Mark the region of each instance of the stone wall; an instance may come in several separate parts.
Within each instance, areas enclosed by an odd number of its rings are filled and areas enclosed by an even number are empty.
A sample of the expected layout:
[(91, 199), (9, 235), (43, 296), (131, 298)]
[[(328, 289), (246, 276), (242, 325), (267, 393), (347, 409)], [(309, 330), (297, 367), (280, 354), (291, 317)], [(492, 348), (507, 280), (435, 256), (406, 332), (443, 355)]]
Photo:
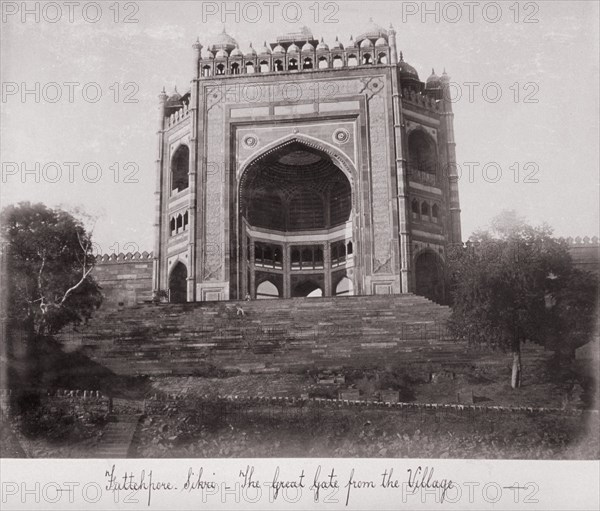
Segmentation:
[(117, 254), (98, 256), (93, 273), (94, 277), (101, 287), (104, 298), (102, 308), (113, 308), (123, 306), (130, 306), (152, 299), (152, 252)]
[(595, 236), (591, 238), (587, 237), (566, 238), (565, 240), (569, 246), (569, 250), (575, 266), (580, 269), (594, 273), (600, 276), (600, 245), (598, 237)]

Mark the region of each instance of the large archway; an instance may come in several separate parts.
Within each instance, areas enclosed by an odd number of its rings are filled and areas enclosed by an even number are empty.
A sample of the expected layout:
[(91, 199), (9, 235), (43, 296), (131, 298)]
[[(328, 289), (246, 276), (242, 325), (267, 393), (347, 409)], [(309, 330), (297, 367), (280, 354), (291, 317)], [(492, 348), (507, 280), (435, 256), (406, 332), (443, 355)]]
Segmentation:
[(320, 282), (319, 291), (324, 297), (336, 294), (332, 282), (332, 271), (354, 266), (353, 253), (339, 258), (340, 247), (353, 246), (353, 206), (351, 181), (329, 154), (300, 140), (292, 140), (272, 149), (249, 165), (242, 176), (239, 191), (239, 237), (240, 241), (239, 270), (240, 295), (256, 298), (263, 294), (257, 285), (266, 278), (283, 283), (280, 297), (307, 296), (317, 289), (305, 290), (315, 282)]
[(178, 262), (171, 271), (169, 278), (169, 300), (173, 303), (183, 303), (187, 301), (187, 268), (182, 262)]
[(417, 256), (415, 263), (415, 288), (416, 293), (438, 303), (445, 303), (445, 295), (443, 269), (443, 264), (439, 257), (431, 250), (426, 250)]

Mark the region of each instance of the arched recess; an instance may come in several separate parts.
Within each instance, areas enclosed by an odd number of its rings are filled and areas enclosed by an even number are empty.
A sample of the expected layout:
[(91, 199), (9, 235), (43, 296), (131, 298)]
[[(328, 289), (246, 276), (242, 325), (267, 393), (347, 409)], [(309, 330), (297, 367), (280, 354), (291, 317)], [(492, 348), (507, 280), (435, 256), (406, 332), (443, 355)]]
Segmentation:
[(183, 303), (187, 301), (187, 276), (188, 274), (186, 265), (180, 261), (178, 261), (171, 270), (169, 277), (169, 294), (170, 302), (175, 303)]
[(323, 296), (323, 291), (321, 287), (316, 283), (311, 280), (306, 280), (294, 286), (292, 293), (292, 297), (304, 297), (308, 298), (321, 297)]
[(353, 284), (351, 279), (345, 276), (340, 279), (335, 288), (335, 296), (349, 296), (353, 295)]
[(414, 270), (415, 274), (415, 293), (438, 303), (446, 303), (445, 294), (444, 264), (440, 256), (430, 249), (425, 249), (417, 254), (415, 258)]
[(422, 129), (415, 129), (408, 134), (408, 159), (409, 171), (416, 172), (423, 172), (435, 175), (437, 172), (437, 148), (436, 143), (432, 137)]
[[(316, 229), (330, 229), (350, 222), (351, 234), (347, 239), (354, 253), (353, 289), (360, 294), (362, 287), (361, 251), (362, 241), (362, 206), (356, 168), (350, 159), (336, 147), (320, 140), (303, 134), (293, 134), (273, 142), (262, 148), (238, 165), (233, 159), (231, 171), (238, 178), (231, 181), (236, 204), (232, 202), (231, 229), (232, 237), (230, 246), (235, 247), (238, 256), (230, 258), (228, 270), (231, 284), (229, 296), (242, 298), (247, 292), (251, 293), (256, 290), (256, 283), (252, 289), (252, 280), (246, 272), (246, 263), (251, 260), (251, 244), (245, 241), (247, 226), (274, 231), (293, 232)], [(273, 181), (271, 172), (277, 172), (282, 159), (297, 158), (296, 152), (301, 152), (300, 158), (315, 156), (314, 169), (310, 160), (299, 165), (298, 177), (311, 174), (312, 170), (319, 170), (318, 179), (311, 179), (311, 183), (299, 194), (294, 181), (285, 183)], [(310, 225), (300, 224), (294, 219), (289, 218), (294, 205), (301, 203), (308, 204), (309, 199), (314, 202)], [(313, 269), (323, 270), (323, 255), (318, 255), (313, 263)], [(334, 294), (333, 282), (320, 287), (322, 293)], [(293, 285), (284, 283), (282, 296), (292, 296)], [(261, 198), (259, 205), (253, 208), (248, 205), (248, 197)], [(294, 250), (290, 246), (291, 267), (294, 270)], [(267, 225), (254, 225), (260, 219), (270, 219)], [(328, 185), (334, 185), (336, 192), (329, 190)], [(317, 168), (327, 162), (328, 168)]]
[(272, 299), (279, 298), (281, 295), (280, 291), (276, 285), (269, 280), (265, 280), (258, 285), (256, 291), (256, 299)]
[(172, 157), (171, 162), (171, 189), (173, 193), (189, 188), (189, 149), (187, 145), (183, 144), (177, 148)]

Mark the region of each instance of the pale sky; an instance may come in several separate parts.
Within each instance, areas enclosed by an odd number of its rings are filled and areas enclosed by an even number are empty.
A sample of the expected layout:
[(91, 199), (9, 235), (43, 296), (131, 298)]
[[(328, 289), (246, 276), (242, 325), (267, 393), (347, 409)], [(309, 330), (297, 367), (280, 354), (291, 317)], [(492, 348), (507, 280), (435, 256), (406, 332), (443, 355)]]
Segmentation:
[[(305, 24), (331, 45), (337, 35), (343, 43), (360, 33), (370, 17), (386, 28), (392, 21), (404, 59), (415, 67), (424, 82), (434, 68), (439, 75), (445, 69), (463, 93), (454, 105), (457, 160), (465, 171), (459, 184), (464, 239), (503, 209), (515, 209), (533, 223), (548, 222), (559, 236), (598, 236), (599, 224), (599, 35), (597, 2), (521, 2), (518, 13), (513, 2), (501, 2), (501, 15), (485, 1), (473, 7), (471, 23), (467, 4), (424, 2), (432, 11), (439, 5), (439, 21), (430, 13), (423, 21), (420, 2), (321, 2), (318, 12), (314, 2), (300, 2), (300, 11), (283, 0), (273, 8), (271, 21), (267, 2), (254, 2), (263, 12), (240, 5), (240, 20), (235, 20), (235, 2), (137, 1), (117, 13), (109, 7), (115, 2), (102, 2), (101, 20), (91, 23), (99, 14), (89, 7), (86, 21), (80, 8), (74, 7), (72, 23), (64, 3), (62, 15), (53, 9), (40, 10), (40, 20), (11, 13), (22, 2), (3, 2), (1, 46), (3, 91), (1, 121), (2, 180), (1, 205), (26, 200), (83, 209), (97, 217), (93, 235), (103, 253), (131, 249), (152, 250), (158, 93), (165, 84), (169, 93), (176, 83), (180, 92), (188, 89), (192, 63), (192, 44), (198, 36), (205, 47), (222, 28), (220, 12), (225, 5), (233, 11), (225, 17), (227, 30), (245, 49), (250, 41), (257, 47)], [(36, 161), (40, 166), (40, 182), (35, 182), (35, 172), (23, 175), (20, 166), (35, 170)], [(34, 93), (21, 97), (23, 87), (33, 91), (39, 82), (39, 103)], [(479, 162), (470, 179), (464, 162)], [(484, 98), (484, 85), (489, 100), (500, 90), (503, 96), (495, 103)], [(478, 82), (471, 102), (467, 82)], [(51, 162), (57, 162), (63, 175), (59, 175)], [(139, 100), (135, 103), (124, 103), (125, 97)], [(68, 162), (77, 162), (70, 175)], [(91, 103), (100, 87), (99, 101)], [(123, 23), (126, 16), (138, 23)], [(86, 167), (87, 183), (81, 168)]]

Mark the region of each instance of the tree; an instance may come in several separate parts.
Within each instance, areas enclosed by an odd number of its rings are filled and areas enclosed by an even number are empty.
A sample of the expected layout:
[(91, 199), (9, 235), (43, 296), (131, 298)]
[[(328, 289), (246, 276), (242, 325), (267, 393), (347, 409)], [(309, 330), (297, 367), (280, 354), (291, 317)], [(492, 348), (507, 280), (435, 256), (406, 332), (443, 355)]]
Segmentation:
[(92, 251), (91, 234), (87, 232), (82, 222), (69, 213), (59, 209), (51, 209), (40, 203), (34, 204), (25, 202), (6, 207), (0, 215), (0, 230), (4, 246), (8, 279), (8, 318), (25, 328), (28, 333), (42, 335), (56, 333), (68, 323), (78, 323), (90, 317), (93, 311), (100, 306), (102, 299), (100, 288), (91, 275), (95, 261)]
[(581, 284), (581, 273), (573, 267), (566, 244), (551, 237), (552, 231), (547, 225), (532, 227), (513, 212), (504, 212), (493, 220), (489, 230), (476, 232), (465, 247), (453, 247), (449, 253), (448, 262), (453, 308), (449, 323), (449, 330), (458, 339), (474, 344), (491, 346), (513, 354), (511, 385), (515, 389), (521, 384), (521, 345), (527, 341), (543, 345), (565, 341), (560, 337), (574, 335), (572, 319), (578, 317), (580, 326), (588, 329), (591, 322), (587, 319), (594, 308), (577, 296), (576, 285)]

